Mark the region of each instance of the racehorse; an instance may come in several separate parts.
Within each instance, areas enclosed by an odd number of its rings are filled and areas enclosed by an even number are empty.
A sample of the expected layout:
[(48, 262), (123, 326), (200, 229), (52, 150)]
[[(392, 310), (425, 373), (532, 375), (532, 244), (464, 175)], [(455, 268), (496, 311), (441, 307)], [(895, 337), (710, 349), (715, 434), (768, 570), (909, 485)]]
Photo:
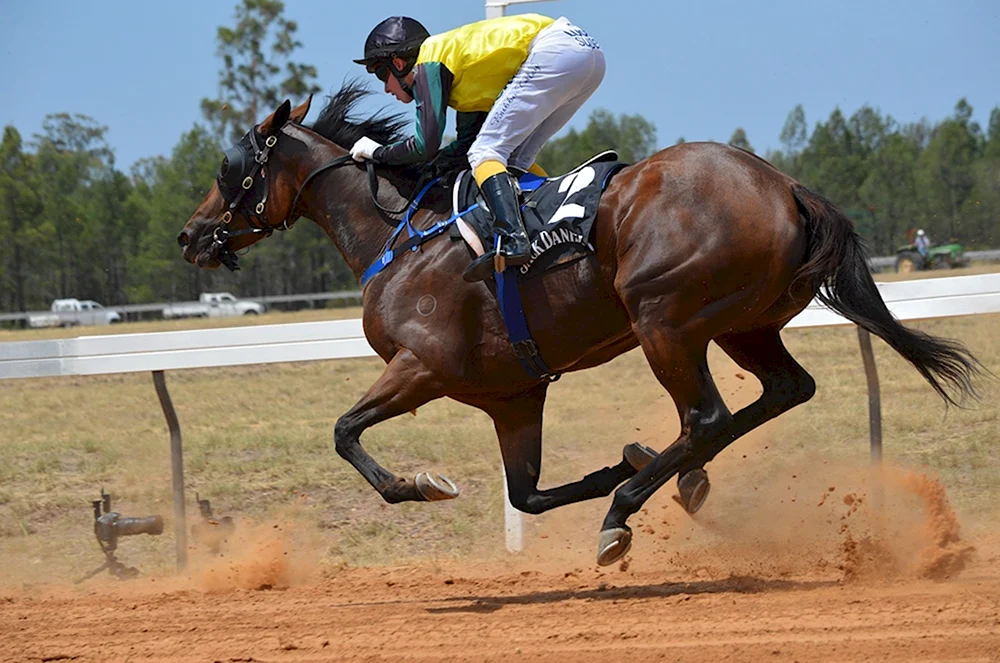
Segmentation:
[[(525, 281), (521, 287), (527, 320), (546, 364), (558, 373), (591, 368), (640, 346), (657, 380), (671, 395), (681, 422), (680, 436), (661, 453), (633, 444), (625, 447), (622, 461), (563, 486), (539, 489), (543, 408), (550, 380), (529, 376), (514, 353), (492, 291), (483, 283), (465, 283), (461, 277), (472, 256), (465, 244), (441, 237), (403, 255), (364, 286), (364, 335), (387, 365), (380, 377), (334, 427), (335, 449), (389, 502), (450, 499), (459, 492), (446, 477), (421, 472), (412, 480), (399, 477), (377, 463), (359, 444), (365, 429), (445, 396), (484, 410), (495, 423), (512, 505), (531, 514), (616, 492), (598, 538), (598, 563), (611, 564), (628, 552), (632, 537), (627, 521), (657, 489), (677, 474), (681, 505), (693, 514), (704, 503), (710, 485), (704, 466), (737, 438), (814, 396), (816, 382), (785, 349), (779, 331), (814, 298), (882, 339), (909, 361), (947, 403), (975, 396), (980, 364), (963, 345), (902, 326), (887, 309), (871, 276), (861, 241), (849, 220), (834, 205), (749, 152), (716, 143), (688, 143), (667, 148), (618, 172), (608, 184), (590, 237), (595, 253)], [(287, 100), (228, 151), (217, 181), (177, 237), (185, 259), (201, 268), (235, 267), (235, 253), (304, 216), (320, 225), (358, 278), (379, 255), (392, 232), (378, 207), (405, 207), (418, 178), (414, 171), (380, 167), (377, 172), (351, 160), (346, 150), (364, 134), (385, 145), (399, 137), (400, 119), (380, 114), (359, 122), (351, 119), (356, 102), (367, 93), (354, 83), (336, 92), (311, 129), (303, 125), (312, 98), (293, 110)], [(731, 414), (708, 371), (707, 349), (711, 340), (760, 381), (763, 391), (755, 402)], [(416, 215), (415, 224), (424, 228), (446, 217), (450, 209), (441, 196)]]

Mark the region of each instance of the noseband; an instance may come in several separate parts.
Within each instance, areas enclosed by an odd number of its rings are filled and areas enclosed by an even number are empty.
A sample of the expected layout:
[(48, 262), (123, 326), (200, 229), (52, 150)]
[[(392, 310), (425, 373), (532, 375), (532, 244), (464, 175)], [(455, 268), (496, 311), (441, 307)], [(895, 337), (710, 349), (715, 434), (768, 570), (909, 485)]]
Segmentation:
[[(224, 158), (217, 176), (218, 187), (227, 207), (220, 225), (214, 230), (212, 249), (216, 249), (219, 261), (231, 271), (239, 270), (237, 255), (224, 246), (229, 239), (250, 234), (262, 234), (266, 237), (277, 231), (288, 230), (296, 218), (295, 211), (300, 195), (315, 176), (329, 169), (356, 163), (350, 154), (334, 158), (311, 171), (296, 192), (287, 216), (278, 224), (270, 224), (266, 214), (266, 205), (269, 189), (265, 166), (278, 140), (278, 133), (268, 136), (261, 147), (256, 125), (236, 145), (224, 151)], [(393, 228), (398, 220), (389, 216), (403, 214), (411, 205), (417, 192), (426, 180), (426, 173), (422, 175), (405, 205), (399, 210), (386, 209), (377, 200), (379, 185), (373, 161), (365, 160), (372, 200), (382, 219)], [(248, 228), (232, 231), (226, 228), (232, 220), (234, 213), (240, 213), (248, 222)]]

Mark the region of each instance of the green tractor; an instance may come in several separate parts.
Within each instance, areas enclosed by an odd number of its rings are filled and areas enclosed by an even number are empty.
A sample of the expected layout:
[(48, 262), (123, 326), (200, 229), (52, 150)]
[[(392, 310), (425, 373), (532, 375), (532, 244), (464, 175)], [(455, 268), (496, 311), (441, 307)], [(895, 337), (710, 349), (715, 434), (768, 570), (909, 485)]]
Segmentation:
[(908, 273), (913, 271), (963, 267), (968, 264), (969, 260), (964, 253), (962, 245), (958, 242), (930, 247), (926, 258), (920, 255), (915, 244), (898, 247), (896, 256), (895, 271), (901, 273)]

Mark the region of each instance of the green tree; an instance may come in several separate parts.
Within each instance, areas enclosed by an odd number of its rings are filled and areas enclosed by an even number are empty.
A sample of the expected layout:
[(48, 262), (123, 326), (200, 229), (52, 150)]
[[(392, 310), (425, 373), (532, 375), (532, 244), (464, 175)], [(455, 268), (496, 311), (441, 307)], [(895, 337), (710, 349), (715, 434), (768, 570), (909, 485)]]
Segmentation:
[(934, 128), (926, 118), (924, 118), (917, 122), (904, 125), (899, 132), (913, 142), (921, 150), (926, 149), (932, 135)]
[(987, 129), (986, 142), (984, 146), (983, 155), (988, 159), (1000, 158), (1000, 106), (992, 108)]
[(841, 207), (854, 208), (859, 206), (857, 191), (865, 176), (863, 169), (863, 156), (846, 120), (839, 108), (832, 112), (828, 121), (817, 125), (809, 139), (808, 144), (802, 152), (798, 162), (799, 177), (808, 185), (817, 189)]
[(799, 103), (788, 115), (780, 135), (780, 139), (786, 155), (790, 156), (795, 156), (801, 152), (805, 147), (807, 143), (807, 128), (804, 107)]
[(742, 127), (738, 127), (731, 136), (728, 142), (731, 145), (747, 151), (753, 153), (755, 152), (746, 135), (745, 131)]
[(873, 250), (880, 255), (891, 255), (899, 245), (910, 242), (906, 233), (915, 227), (920, 209), (914, 173), (919, 154), (919, 147), (911, 140), (898, 133), (893, 133), (883, 140), (881, 148), (873, 156), (867, 177), (861, 185), (858, 194), (863, 206), (870, 210), (876, 221), (873, 231)]
[(217, 55), (223, 60), (223, 67), (219, 74), (219, 97), (215, 99), (202, 99), (201, 106), (204, 115), (214, 129), (219, 140), (233, 142), (275, 108), (287, 97), (299, 100), (320, 90), (314, 82), (318, 72), (314, 66), (291, 61), (291, 56), (302, 44), (295, 37), (297, 22), (284, 18), (284, 3), (279, 0), (242, 0), (235, 8), (235, 27), (221, 26), (217, 29)]
[(895, 121), (890, 117), (883, 117), (879, 111), (865, 104), (848, 119), (848, 125), (853, 141), (853, 149), (862, 159), (867, 159), (879, 150), (888, 136), (894, 131)]
[(925, 225), (932, 238), (940, 242), (953, 238), (962, 239), (971, 234), (963, 232), (963, 207), (970, 198), (974, 185), (974, 164), (980, 144), (981, 133), (978, 126), (971, 122), (971, 108), (964, 98), (956, 104), (955, 115), (936, 126), (917, 166), (918, 186), (923, 195), (925, 215)]
[(153, 289), (145, 277), (150, 275), (144, 271), (145, 256), (143, 253), (144, 243), (149, 231), (153, 207), (152, 199), (160, 172), (167, 167), (169, 160), (161, 156), (140, 159), (132, 165), (128, 179), (130, 184), (129, 193), (123, 204), (124, 214), (127, 221), (127, 228), (122, 241), (126, 258), (124, 266), (126, 276), (121, 300), (133, 303), (156, 301), (152, 295)]
[(973, 187), (968, 198), (963, 205), (963, 215), (968, 224), (967, 236), (975, 243), (987, 248), (996, 247), (1000, 242), (1000, 107), (996, 107), (991, 112), (980, 156), (973, 165)]
[(100, 233), (96, 226), (103, 220), (88, 212), (92, 183), (108, 177), (113, 168), (113, 153), (105, 138), (107, 128), (88, 116), (77, 114), (59, 113), (46, 116), (42, 126), (43, 133), (35, 136), (35, 160), (38, 176), (38, 190), (43, 203), (43, 219), (52, 229), (52, 241), (37, 248), (49, 263), (50, 272), (39, 274), (45, 299), (61, 296), (99, 296), (93, 276), (103, 255), (100, 251), (95, 252), (91, 240)]
[(144, 234), (147, 219), (136, 214), (130, 203), (133, 184), (125, 174), (112, 168), (103, 177), (93, 182), (89, 188), (89, 198), (84, 210), (85, 217), (89, 219), (84, 243), (93, 258), (87, 266), (86, 279), (91, 284), (90, 292), (95, 293), (106, 304), (120, 304), (128, 302), (127, 288), (130, 264), (138, 238)]
[[(293, 61), (293, 54), (302, 44), (296, 39), (297, 23), (284, 17), (284, 3), (279, 0), (242, 0), (235, 7), (235, 26), (220, 26), (217, 31), (217, 54), (222, 60), (223, 66), (219, 73), (219, 99), (202, 99), (202, 110), (220, 142), (233, 142), (275, 108), (286, 98), (299, 100), (321, 89), (314, 83), (318, 71), (314, 66)], [(291, 247), (303, 241), (300, 228), (292, 242), (274, 239), (256, 246), (242, 264), (242, 269), (237, 278), (244, 294), (266, 294), (282, 274), (288, 274), (289, 266), (297, 263), (295, 252)], [(198, 276), (190, 287), (199, 287), (224, 278), (216, 275)], [(307, 235), (315, 239), (315, 234), (306, 230)]]
[[(791, 174), (829, 198), (853, 219), (858, 230), (871, 243), (878, 243), (876, 228), (878, 219), (864, 202), (860, 193), (862, 185), (869, 176), (872, 158), (883, 140), (890, 122), (873, 109), (863, 107), (849, 119), (845, 118), (841, 110), (836, 107), (826, 122), (818, 123), (801, 153), (789, 160), (794, 167)], [(798, 114), (794, 110), (790, 122), (796, 123)], [(889, 243), (886, 238), (880, 240)]]
[(4, 310), (14, 309), (20, 311), (28, 311), (29, 297), (28, 284), (32, 253), (30, 247), (42, 239), (40, 230), (37, 225), (42, 206), (35, 187), (32, 158), (24, 152), (21, 134), (12, 126), (5, 126), (0, 146), (0, 231), (6, 240), (0, 244), (0, 293), (3, 293), (0, 303)]
[(213, 289), (217, 283), (225, 283), (230, 288), (237, 280), (232, 276), (192, 268), (180, 258), (176, 237), (181, 227), (203, 201), (212, 185), (220, 163), (220, 148), (213, 136), (204, 128), (197, 125), (183, 135), (173, 150), (169, 160), (164, 159), (143, 163), (133, 178), (138, 180), (136, 187), (148, 189), (148, 227), (139, 241), (138, 256), (133, 269), (139, 280), (130, 286), (130, 298), (134, 300), (184, 300), (196, 298), (201, 291)]
[(799, 156), (807, 144), (808, 136), (804, 109), (799, 103), (788, 115), (780, 135), (780, 141), (784, 150), (768, 151), (765, 158), (780, 170), (795, 177), (799, 177)]

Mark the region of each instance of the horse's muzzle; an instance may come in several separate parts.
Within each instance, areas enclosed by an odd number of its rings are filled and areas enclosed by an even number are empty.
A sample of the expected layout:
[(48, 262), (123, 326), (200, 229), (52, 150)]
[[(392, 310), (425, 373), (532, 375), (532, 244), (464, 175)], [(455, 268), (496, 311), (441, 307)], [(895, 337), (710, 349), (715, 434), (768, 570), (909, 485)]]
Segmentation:
[(177, 236), (177, 243), (182, 249), (182, 256), (184, 260), (200, 268), (209, 269), (217, 268), (220, 264), (217, 254), (217, 247), (210, 241), (204, 241), (204, 234), (199, 238), (198, 234), (185, 227)]

